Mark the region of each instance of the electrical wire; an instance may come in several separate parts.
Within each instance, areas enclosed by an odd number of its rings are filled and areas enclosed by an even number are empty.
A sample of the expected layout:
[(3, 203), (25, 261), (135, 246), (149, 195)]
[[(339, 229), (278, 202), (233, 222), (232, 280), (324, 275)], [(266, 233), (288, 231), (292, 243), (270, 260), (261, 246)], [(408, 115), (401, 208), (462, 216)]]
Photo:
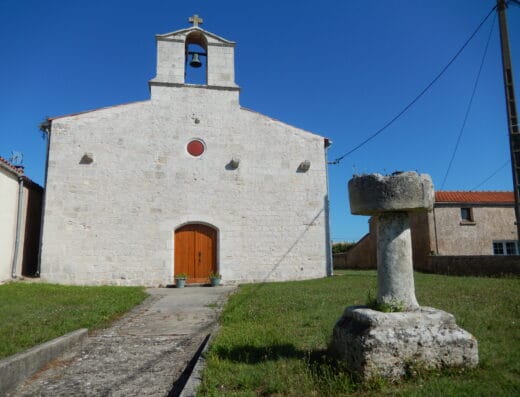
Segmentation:
[(385, 130), (397, 120), (421, 98), (439, 79), (464, 50), (484, 24), (496, 8), (496, 4), (487, 15), (480, 23), (474, 31), (458, 51), (451, 59), (448, 63), (426, 87), (407, 105), (395, 116), (382, 127), (353, 148), (329, 163), (330, 164), (337, 165), (347, 156), (358, 150)]
[(468, 118), (477, 89), (481, 74), (488, 50), (494, 28), (496, 19), (496, 14), (495, 14), (485, 47), (480, 65), (478, 71), (474, 84), (472, 92), (465, 114), (457, 139), (456, 143), (441, 185), (441, 190), (443, 190), (457, 152)]
[(480, 183), (471, 189), (469, 190), (471, 191), (475, 191), (481, 186), (493, 177), (499, 172), (506, 166), (510, 163), (510, 160), (508, 159), (497, 169), (490, 175), (486, 178)]

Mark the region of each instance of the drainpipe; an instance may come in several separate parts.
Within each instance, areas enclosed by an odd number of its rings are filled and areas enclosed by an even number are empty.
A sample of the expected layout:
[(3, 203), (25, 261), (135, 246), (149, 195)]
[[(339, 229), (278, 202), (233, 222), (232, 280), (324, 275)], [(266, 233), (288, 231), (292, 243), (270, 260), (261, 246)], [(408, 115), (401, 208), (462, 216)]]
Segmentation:
[(15, 240), (15, 244), (14, 253), (12, 261), (12, 278), (15, 279), (17, 278), (16, 270), (17, 268), (18, 256), (20, 241), (21, 224), (22, 220), (23, 200), (23, 175), (18, 175), (19, 188), (18, 197), (17, 221), (16, 225)]
[(327, 262), (326, 266), (327, 276), (332, 276), (333, 274), (332, 250), (330, 238), (330, 219), (329, 212), (330, 208), (329, 195), (329, 190), (328, 161), (328, 148), (332, 145), (332, 141), (325, 139), (324, 143), (325, 147), (324, 155), (325, 157), (326, 187), (327, 190), (325, 202), (325, 215), (326, 248)]

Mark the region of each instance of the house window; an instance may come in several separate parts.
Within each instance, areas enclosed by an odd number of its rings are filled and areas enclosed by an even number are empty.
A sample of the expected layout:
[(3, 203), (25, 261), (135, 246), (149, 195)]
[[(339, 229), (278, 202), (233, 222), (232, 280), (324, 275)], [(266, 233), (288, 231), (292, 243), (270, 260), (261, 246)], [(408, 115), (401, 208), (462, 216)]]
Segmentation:
[(493, 242), (493, 254), (496, 255), (504, 255), (504, 251), (503, 244), (502, 242)]
[(506, 247), (506, 255), (516, 255), (518, 250), (517, 249), (516, 242), (507, 242), (505, 243)]
[(494, 241), (493, 244), (493, 254), (496, 255), (518, 255), (519, 252), (518, 245), (517, 241)]
[(471, 207), (465, 207), (461, 208), (461, 223), (474, 223), (473, 212)]

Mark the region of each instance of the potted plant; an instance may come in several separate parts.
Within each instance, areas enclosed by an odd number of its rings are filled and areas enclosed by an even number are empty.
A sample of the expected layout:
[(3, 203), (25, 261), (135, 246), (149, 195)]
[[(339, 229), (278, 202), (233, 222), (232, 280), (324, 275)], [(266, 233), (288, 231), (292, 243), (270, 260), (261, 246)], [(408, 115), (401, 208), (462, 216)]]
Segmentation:
[(186, 273), (179, 273), (174, 276), (175, 280), (175, 283), (177, 288), (184, 288), (186, 280), (187, 280), (188, 276)]
[(220, 285), (221, 279), (222, 278), (220, 274), (216, 273), (211, 273), (209, 276), (210, 282), (212, 287)]

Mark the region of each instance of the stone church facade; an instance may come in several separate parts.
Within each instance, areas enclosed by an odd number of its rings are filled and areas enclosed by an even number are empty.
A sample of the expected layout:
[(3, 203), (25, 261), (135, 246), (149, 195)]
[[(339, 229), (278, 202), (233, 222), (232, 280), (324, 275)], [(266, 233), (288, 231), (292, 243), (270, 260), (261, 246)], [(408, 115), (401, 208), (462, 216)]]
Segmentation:
[[(150, 100), (48, 119), (49, 150), (41, 260), (41, 278), (46, 281), (70, 284), (165, 285), (173, 283), (175, 273), (188, 273), (190, 282), (206, 282), (211, 272), (220, 273), (224, 282), (272, 281), (317, 278), (330, 274), (326, 153), (329, 143), (327, 139), (241, 107), (239, 103), (239, 89), (234, 80), (234, 43), (201, 29), (196, 22), (193, 27), (157, 36), (157, 75), (149, 82), (151, 94)], [(207, 71), (206, 84), (187, 84), (185, 80), (190, 54), (188, 48), (193, 43), (203, 48)]]

